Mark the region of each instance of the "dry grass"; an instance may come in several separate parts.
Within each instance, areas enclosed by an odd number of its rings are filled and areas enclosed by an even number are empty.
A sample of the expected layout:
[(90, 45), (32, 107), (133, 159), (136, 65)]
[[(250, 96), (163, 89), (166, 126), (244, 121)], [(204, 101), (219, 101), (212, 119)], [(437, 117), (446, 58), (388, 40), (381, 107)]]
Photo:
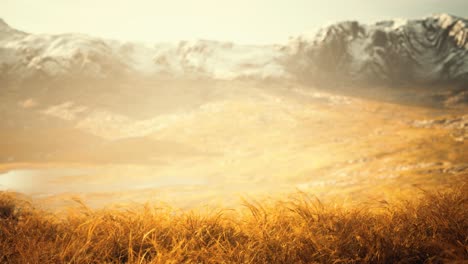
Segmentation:
[(265, 203), (245, 202), (245, 209), (203, 213), (199, 211), (185, 212), (174, 211), (169, 208), (156, 208), (149, 205), (127, 210), (92, 210), (84, 207), (80, 210), (73, 210), (63, 215), (55, 214), (39, 210), (11, 193), (0, 193), (0, 262), (5, 263), (418, 263), (463, 262), (468, 260), (468, 212), (467, 187), (428, 193), (421, 200), (392, 205), (382, 201), (379, 206), (358, 206), (348, 207), (325, 204), (305, 194), (297, 194), (288, 201)]

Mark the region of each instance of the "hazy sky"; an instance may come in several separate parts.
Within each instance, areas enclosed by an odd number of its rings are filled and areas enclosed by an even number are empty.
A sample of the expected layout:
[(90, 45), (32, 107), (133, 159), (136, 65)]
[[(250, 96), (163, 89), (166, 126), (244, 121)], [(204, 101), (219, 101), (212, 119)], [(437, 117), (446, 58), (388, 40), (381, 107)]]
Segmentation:
[(242, 43), (277, 43), (287, 41), (289, 36), (311, 31), (332, 22), (351, 19), (368, 22), (397, 17), (411, 18), (444, 12), (468, 18), (468, 0), (317, 0), (172, 0), (7, 0), (0, 0), (0, 17), (12, 26), (28, 32), (41, 33), (54, 33), (79, 32), (108, 38), (138, 40), (150, 42), (171, 41), (186, 39), (203, 39), (226, 40)]

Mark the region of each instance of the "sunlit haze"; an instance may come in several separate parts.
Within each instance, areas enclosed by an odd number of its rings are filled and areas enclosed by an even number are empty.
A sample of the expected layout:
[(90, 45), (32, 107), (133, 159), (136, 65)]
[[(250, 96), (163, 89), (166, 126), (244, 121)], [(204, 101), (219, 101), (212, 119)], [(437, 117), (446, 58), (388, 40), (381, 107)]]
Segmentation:
[(0, 0), (0, 263), (307, 263), (468, 263), (468, 249), (468, 0), (52, 0)]
[(288, 1), (284, 0), (259, 0), (255, 1), (243, 0), (234, 1), (218, 0), (175, 0), (171, 1), (155, 0), (138, 0), (134, 1), (112, 0), (93, 1), (89, 0), (78, 1), (62, 0), (1, 0), (0, 5), (0, 17), (14, 27), (30, 33), (58, 33), (79, 32), (107, 38), (153, 42), (199, 39), (230, 41), (241, 43), (283, 43), (292, 35), (313, 31), (324, 25), (341, 20), (358, 20), (364, 22), (369, 22), (397, 17), (414, 18), (443, 12), (468, 17), (468, 0), (410, 0), (385, 1), (379, 0), (331, 0), (327, 1), (305, 0)]

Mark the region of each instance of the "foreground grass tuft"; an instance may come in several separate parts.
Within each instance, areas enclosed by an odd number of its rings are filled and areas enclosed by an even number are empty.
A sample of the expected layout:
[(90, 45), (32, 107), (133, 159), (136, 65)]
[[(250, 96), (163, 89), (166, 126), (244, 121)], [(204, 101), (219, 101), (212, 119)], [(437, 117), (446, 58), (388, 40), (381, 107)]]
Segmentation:
[(10, 193), (0, 193), (0, 263), (7, 263), (420, 263), (463, 262), (468, 261), (468, 204), (466, 186), (441, 192), (426, 193), (422, 199), (393, 205), (383, 202), (378, 206), (360, 206), (348, 207), (325, 204), (304, 194), (299, 194), (286, 201), (271, 203), (245, 202), (245, 210), (228, 210), (211, 213), (191, 212), (175, 212), (168, 208), (157, 208), (149, 205), (127, 210), (92, 210), (87, 208), (71, 211), (65, 215), (54, 214), (33, 208), (30, 204)]

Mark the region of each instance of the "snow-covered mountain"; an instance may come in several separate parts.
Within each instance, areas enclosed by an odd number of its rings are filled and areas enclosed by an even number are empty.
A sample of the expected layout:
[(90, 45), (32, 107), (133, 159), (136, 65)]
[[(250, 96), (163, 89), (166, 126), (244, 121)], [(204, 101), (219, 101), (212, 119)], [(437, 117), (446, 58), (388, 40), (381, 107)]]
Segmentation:
[(468, 81), (468, 20), (444, 14), (416, 20), (405, 20), (401, 19), (379, 22), (372, 25), (364, 25), (357, 22), (343, 22), (324, 28), (315, 37), (300, 36), (292, 40), (289, 46), (290, 62), (288, 68), (301, 78), (316, 81), (336, 80), (362, 82), (381, 82), (393, 84), (406, 83), (427, 83), (464, 82)]
[(103, 78), (125, 74), (146, 76), (195, 77), (222, 79), (232, 79), (242, 77), (266, 78), (274, 76), (283, 77), (287, 75), (282, 66), (276, 60), (283, 55), (279, 46), (269, 46), (265, 47), (242, 45), (236, 45), (232, 43), (202, 40), (194, 41), (181, 41), (177, 43), (160, 43), (152, 45), (101, 39), (81, 34), (63, 34), (59, 35), (29, 34), (15, 30), (1, 19), (0, 24), (0, 74), (5, 78), (22, 79), (30, 77), (54, 77), (59, 78), (68, 76), (81, 77)]
[(204, 78), (223, 79), (248, 78), (260, 79), (273, 78), (297, 79), (309, 82), (373, 82), (395, 84), (404, 83), (468, 82), (468, 20), (443, 14), (416, 20), (396, 20), (379, 22), (372, 25), (364, 25), (357, 22), (344, 22), (335, 24), (323, 29), (315, 36), (295, 36), (285, 45), (256, 46), (252, 45), (237, 45), (232, 43), (201, 40), (197, 41), (182, 41), (178, 43), (164, 43), (153, 45), (107, 40), (80, 34), (64, 34), (58, 35), (30, 34), (16, 30), (0, 19), (0, 80), (22, 80), (35, 77), (48, 78), (84, 77), (89, 78), (115, 78), (115, 76), (140, 76), (186, 78)]

